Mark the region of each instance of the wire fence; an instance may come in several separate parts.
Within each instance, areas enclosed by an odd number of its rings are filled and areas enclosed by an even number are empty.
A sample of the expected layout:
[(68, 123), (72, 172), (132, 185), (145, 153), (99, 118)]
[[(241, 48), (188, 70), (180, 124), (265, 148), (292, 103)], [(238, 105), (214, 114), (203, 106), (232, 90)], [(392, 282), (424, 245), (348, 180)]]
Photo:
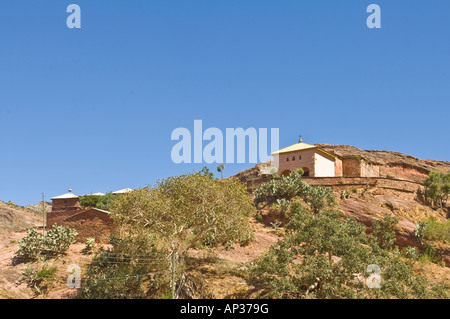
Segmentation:
[[(120, 276), (92, 278), (83, 278), (81, 275), (81, 269), (78, 264), (69, 265), (78, 267), (79, 272), (69, 271), (67, 267), (67, 277), (63, 278), (43, 278), (47, 282), (66, 282), (69, 288), (81, 288), (74, 283), (91, 282), (97, 282), (119, 280), (124, 280), (132, 278), (142, 278), (148, 276), (154, 276), (160, 274), (164, 274), (171, 275), (170, 285), (172, 288), (173, 297), (179, 291), (181, 287), (176, 287), (176, 279), (175, 275), (176, 271), (176, 262), (173, 254), (166, 252), (134, 253), (134, 254), (112, 251), (103, 247), (104, 243), (100, 243), (103, 249), (92, 255), (93, 259), (89, 260), (89, 265), (103, 264), (110, 265), (125, 265), (136, 266), (140, 265), (149, 267), (154, 269), (143, 274)], [(65, 220), (73, 215), (57, 211), (45, 212), (46, 217), (43, 221), (43, 225), (38, 228), (42, 228), (43, 242), (46, 237), (46, 233), (50, 230), (53, 225), (67, 226)], [(56, 255), (63, 255), (67, 252), (62, 249), (49, 249), (44, 247), (40, 250), (39, 255), (55, 254)], [(105, 232), (90, 227), (89, 232), (91, 238), (101, 238), (105, 236)], [(49, 215), (51, 216), (51, 226), (47, 222)]]

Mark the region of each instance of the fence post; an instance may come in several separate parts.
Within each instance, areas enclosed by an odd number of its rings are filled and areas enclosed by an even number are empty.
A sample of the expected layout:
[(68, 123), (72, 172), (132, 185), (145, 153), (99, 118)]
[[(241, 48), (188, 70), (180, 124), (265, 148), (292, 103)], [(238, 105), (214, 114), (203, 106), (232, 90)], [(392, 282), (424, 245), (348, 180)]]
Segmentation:
[(172, 256), (172, 299), (177, 299), (175, 295), (175, 251), (173, 251)]

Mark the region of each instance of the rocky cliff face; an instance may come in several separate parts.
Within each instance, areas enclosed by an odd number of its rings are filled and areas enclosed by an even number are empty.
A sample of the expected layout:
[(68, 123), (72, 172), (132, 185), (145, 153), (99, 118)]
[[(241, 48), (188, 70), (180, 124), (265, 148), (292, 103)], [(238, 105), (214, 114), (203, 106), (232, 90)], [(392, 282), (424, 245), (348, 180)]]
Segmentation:
[(340, 156), (343, 158), (352, 158), (359, 157), (368, 160), (371, 164), (380, 166), (380, 176), (385, 177), (394, 177), (418, 182), (422, 182), (431, 171), (437, 171), (446, 173), (450, 171), (450, 162), (446, 161), (427, 160), (423, 160), (409, 155), (405, 155), (401, 153), (389, 151), (363, 150), (352, 146), (346, 145), (317, 144), (315, 145), (327, 151)]

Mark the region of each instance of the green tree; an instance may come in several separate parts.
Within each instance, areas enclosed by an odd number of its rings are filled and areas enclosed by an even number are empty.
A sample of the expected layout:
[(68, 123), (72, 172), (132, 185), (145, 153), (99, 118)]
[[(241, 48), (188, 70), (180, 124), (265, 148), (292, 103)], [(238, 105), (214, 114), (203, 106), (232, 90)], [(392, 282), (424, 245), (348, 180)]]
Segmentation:
[[(121, 246), (122, 251), (128, 255), (133, 254), (133, 250), (139, 255), (151, 253), (150, 248), (166, 256), (169, 261), (176, 258), (176, 278), (180, 279), (183, 275), (183, 266), (187, 253), (191, 248), (214, 247), (220, 245), (230, 245), (230, 241), (246, 244), (252, 240), (253, 236), (249, 223), (249, 218), (255, 211), (253, 203), (247, 194), (245, 186), (238, 181), (224, 180), (216, 180), (208, 174), (196, 173), (167, 178), (157, 183), (155, 187), (148, 187), (124, 194), (115, 200), (112, 209), (112, 217), (117, 228), (116, 235), (124, 243), (129, 243)], [(131, 242), (140, 242), (139, 246), (130, 245)]]
[(101, 197), (100, 195), (86, 195), (80, 197), (80, 205), (83, 207), (97, 207), (97, 203), (98, 203)]
[(214, 173), (212, 172), (210, 172), (209, 168), (207, 166), (203, 166), (201, 171), (195, 171), (195, 175), (196, 174), (207, 176), (211, 178), (214, 178)]
[(204, 239), (214, 234), (214, 244), (224, 244), (230, 240), (236, 240), (242, 243), (248, 243), (252, 238), (252, 233), (249, 226), (248, 218), (254, 211), (253, 203), (247, 194), (244, 185), (238, 181), (218, 181), (206, 175), (191, 174), (168, 178), (158, 183), (155, 187), (141, 189), (124, 195), (114, 203), (112, 216), (122, 231), (139, 235), (141, 231), (155, 233), (166, 247), (172, 252), (183, 255), (192, 247), (199, 244)]
[(88, 195), (80, 197), (80, 203), (82, 207), (92, 207), (100, 209), (109, 211), (115, 198), (116, 198), (122, 195), (120, 194), (115, 195), (111, 192), (106, 193), (108, 194), (102, 195)]
[(223, 180), (223, 170), (225, 169), (225, 165), (223, 164), (222, 164), (217, 167), (217, 171), (221, 173), (221, 177)]
[[(445, 298), (448, 294), (448, 287), (437, 292), (433, 291), (434, 286), (430, 284), (423, 278), (414, 274), (411, 266), (402, 261), (401, 257), (391, 249), (385, 249), (384, 240), (380, 242), (377, 237), (366, 234), (364, 225), (351, 218), (344, 218), (340, 212), (326, 212), (314, 213), (307, 211), (301, 204), (293, 204), (291, 208), (291, 217), (286, 229), (284, 238), (271, 247), (268, 252), (248, 265), (247, 277), (248, 282), (262, 289), (264, 295), (268, 297), (283, 298), (384, 298), (393, 297), (402, 298), (435, 296)], [(368, 265), (377, 265), (381, 270), (381, 277), (380, 288), (371, 288), (366, 283), (371, 274), (368, 269)], [(388, 227), (379, 227), (379, 234), (381, 238), (391, 238), (383, 233)]]
[(115, 195), (111, 192), (109, 192), (104, 195), (100, 197), (99, 201), (97, 203), (96, 208), (104, 210), (110, 211), (115, 199), (118, 198), (124, 194), (119, 194)]
[(425, 189), (425, 196), (430, 199), (435, 203), (438, 203), (441, 208), (445, 205), (448, 199), (450, 191), (450, 173), (445, 174), (441, 172), (430, 172), (428, 178), (424, 181)]

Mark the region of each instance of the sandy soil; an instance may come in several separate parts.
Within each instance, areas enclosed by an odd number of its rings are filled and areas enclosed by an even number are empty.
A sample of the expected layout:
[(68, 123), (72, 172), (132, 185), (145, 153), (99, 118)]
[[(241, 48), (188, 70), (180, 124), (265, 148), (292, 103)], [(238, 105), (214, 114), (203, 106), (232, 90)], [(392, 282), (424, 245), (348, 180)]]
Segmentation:
[(218, 257), (229, 261), (235, 263), (243, 263), (248, 262), (262, 255), (266, 251), (275, 243), (278, 241), (281, 231), (276, 231), (271, 227), (266, 226), (261, 223), (252, 222), (252, 227), (255, 233), (253, 241), (250, 245), (246, 246), (242, 246), (236, 245), (232, 249), (228, 251), (223, 248), (219, 249), (218, 253)]
[(33, 298), (73, 298), (76, 293), (76, 289), (68, 289), (66, 282), (68, 275), (66, 271), (67, 267), (72, 264), (78, 264), (82, 270), (82, 275), (92, 257), (83, 255), (81, 252), (85, 245), (82, 243), (76, 243), (71, 246), (67, 254), (62, 257), (49, 259), (47, 262), (49, 267), (57, 267), (58, 271), (54, 282), (54, 286), (50, 291), (48, 295), (36, 295), (34, 290), (28, 286), (24, 279), (23, 273), (29, 264), (35, 266), (43, 264), (39, 262), (29, 263), (25, 263), (19, 260), (14, 256), (18, 248), (18, 241), (28, 234), (26, 232), (19, 232), (0, 235), (0, 298), (28, 299)]

